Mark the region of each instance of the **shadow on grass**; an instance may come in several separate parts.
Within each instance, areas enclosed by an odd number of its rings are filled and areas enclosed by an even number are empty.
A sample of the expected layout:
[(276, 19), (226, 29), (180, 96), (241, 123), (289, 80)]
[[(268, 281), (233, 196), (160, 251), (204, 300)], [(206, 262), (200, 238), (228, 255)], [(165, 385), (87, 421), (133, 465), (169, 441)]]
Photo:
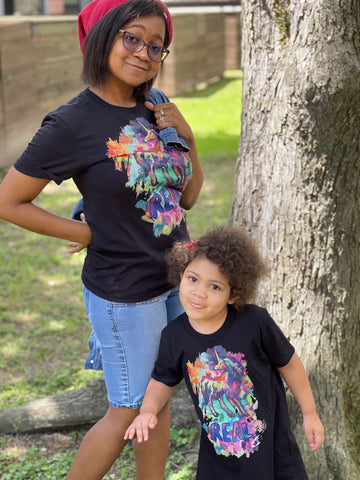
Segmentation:
[(188, 98), (203, 98), (210, 97), (227, 86), (229, 84), (242, 78), (242, 72), (238, 70), (229, 70), (220, 79), (216, 77), (213, 82), (200, 84), (196, 90), (179, 95), (179, 97)]

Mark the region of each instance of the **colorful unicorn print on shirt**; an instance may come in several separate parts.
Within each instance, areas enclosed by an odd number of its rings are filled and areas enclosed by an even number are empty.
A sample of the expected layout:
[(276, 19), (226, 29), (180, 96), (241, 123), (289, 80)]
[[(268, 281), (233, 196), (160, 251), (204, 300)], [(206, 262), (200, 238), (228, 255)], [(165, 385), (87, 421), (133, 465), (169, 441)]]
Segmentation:
[(158, 134), (159, 129), (143, 118), (139, 118), (123, 128), (117, 141), (110, 139), (107, 143), (107, 158), (114, 158), (116, 169), (120, 171), (125, 169), (128, 179), (126, 187), (133, 189), (139, 199), (135, 206), (144, 211), (143, 220), (153, 223), (153, 231), (156, 238), (162, 234), (168, 235), (178, 226), (185, 217), (185, 212), (179, 205), (182, 193), (191, 178), (192, 166), (189, 154), (179, 150), (165, 147)]
[(253, 384), (247, 373), (247, 364), (243, 354), (228, 352), (221, 346), (215, 346), (214, 348), (208, 349), (197, 357), (194, 363), (187, 362), (187, 369), (194, 393), (198, 395), (199, 408), (201, 409), (204, 421), (203, 426), (217, 454), (227, 456), (233, 455), (237, 457), (246, 456), (246, 457), (258, 450), (262, 437), (261, 433), (266, 429), (265, 423), (257, 419), (256, 412), (258, 404), (253, 391)]

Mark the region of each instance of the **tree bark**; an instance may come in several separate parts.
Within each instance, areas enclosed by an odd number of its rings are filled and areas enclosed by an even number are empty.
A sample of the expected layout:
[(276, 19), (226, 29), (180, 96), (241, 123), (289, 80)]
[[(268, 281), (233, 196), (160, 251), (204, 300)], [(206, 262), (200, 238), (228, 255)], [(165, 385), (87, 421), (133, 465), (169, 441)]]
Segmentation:
[(24, 405), (1, 411), (0, 414), (0, 434), (13, 433), (25, 433), (44, 432), (85, 425), (94, 423), (102, 417), (106, 413), (108, 405), (105, 385), (103, 379), (99, 378), (91, 382), (84, 387), (77, 390), (51, 396), (30, 402)]
[[(99, 378), (91, 382), (84, 387), (77, 390), (47, 397), (24, 405), (5, 410), (0, 412), (0, 434), (47, 432), (86, 425), (92, 425), (105, 415), (108, 407), (107, 394), (103, 378)], [(171, 425), (178, 427), (188, 425), (197, 418), (193, 408), (189, 408), (190, 400), (184, 382), (178, 386), (170, 401), (171, 411)]]
[(360, 94), (360, 2), (332, 0), (242, 0), (242, 55), (244, 72), (242, 124), (231, 222), (244, 226), (258, 242), (263, 255), (268, 261), (271, 272), (262, 285), (258, 301), (266, 306), (295, 346), (307, 369), (326, 437), (325, 446), (312, 454), (305, 443), (299, 410), (290, 397), (289, 406), (310, 479), (319, 480), (342, 479), (346, 480), (359, 479), (360, 437), (360, 357), (357, 343), (360, 338), (360, 166), (359, 158)]

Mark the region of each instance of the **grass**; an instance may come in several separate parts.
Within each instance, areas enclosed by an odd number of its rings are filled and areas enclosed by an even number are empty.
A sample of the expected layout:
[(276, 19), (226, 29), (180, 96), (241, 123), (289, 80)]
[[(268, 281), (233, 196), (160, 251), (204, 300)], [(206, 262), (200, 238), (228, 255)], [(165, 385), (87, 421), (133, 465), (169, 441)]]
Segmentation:
[[(71, 256), (67, 254), (66, 242), (32, 233), (0, 220), (0, 366), (0, 401), (1, 409), (13, 407), (46, 396), (79, 388), (100, 374), (83, 370), (83, 360), (87, 354), (87, 340), (90, 329), (83, 307), (80, 277), (84, 253)], [(193, 128), (205, 177), (205, 181), (198, 203), (187, 215), (191, 238), (196, 238), (214, 225), (227, 224), (232, 202), (232, 192), (240, 129), (241, 97), (241, 72), (229, 71), (222, 79), (206, 87), (177, 98), (173, 99)], [(0, 438), (0, 469), (3, 479), (10, 478), (16, 480), (42, 478), (62, 478), (77, 446), (67, 445), (64, 452), (60, 451), (58, 456), (49, 456), (43, 451), (32, 448), (16, 453), (4, 449)], [(38, 198), (37, 203), (43, 207), (64, 216), (69, 216), (73, 206), (80, 196), (71, 180), (59, 187), (50, 183)], [(167, 480), (192, 479), (193, 467), (187, 463), (180, 468), (183, 460), (169, 456)], [(121, 456), (121, 471), (131, 469), (134, 462), (131, 457)], [(174, 431), (172, 454), (176, 456), (181, 435), (190, 435)], [(106, 478), (123, 479), (115, 468)]]
[[(10, 448), (5, 444), (5, 439), (0, 447), (4, 453), (0, 453), (0, 464), (1, 480), (59, 480), (65, 477), (70, 467), (82, 437), (75, 432), (71, 437), (57, 434), (55, 443), (49, 448), (47, 440), (38, 446), (24, 449), (17, 446)], [(170, 435), (169, 455), (165, 476), (166, 480), (195, 480), (196, 466), (196, 454), (193, 450), (193, 445), (195, 438), (198, 434), (198, 429), (194, 427), (188, 428), (172, 428)], [(120, 459), (104, 477), (104, 480), (130, 480), (136, 478), (134, 453), (132, 447), (125, 447)], [(187, 453), (193, 453), (190, 458)]]
[(233, 185), (240, 130), (241, 106), (241, 87), (242, 73), (238, 71), (228, 71), (224, 78), (202, 90), (192, 92), (183, 97), (177, 97), (176, 102), (184, 115), (192, 126), (195, 136), (199, 155), (205, 176), (205, 181), (198, 202), (194, 208), (188, 212), (187, 217), (191, 238), (196, 238), (207, 231), (211, 227), (215, 225), (222, 225), (228, 222), (232, 201)]

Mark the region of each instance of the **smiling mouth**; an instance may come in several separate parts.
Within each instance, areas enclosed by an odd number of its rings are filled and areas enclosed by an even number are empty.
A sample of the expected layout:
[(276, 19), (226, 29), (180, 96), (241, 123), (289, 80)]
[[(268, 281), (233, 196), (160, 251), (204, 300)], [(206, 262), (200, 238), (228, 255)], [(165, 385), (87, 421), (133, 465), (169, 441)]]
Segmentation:
[(196, 303), (194, 302), (190, 302), (191, 307), (195, 309), (200, 309), (204, 308), (204, 306)]
[(139, 65), (128, 63), (127, 64), (128, 66), (137, 70), (140, 70), (145, 72), (148, 70), (144, 67)]

